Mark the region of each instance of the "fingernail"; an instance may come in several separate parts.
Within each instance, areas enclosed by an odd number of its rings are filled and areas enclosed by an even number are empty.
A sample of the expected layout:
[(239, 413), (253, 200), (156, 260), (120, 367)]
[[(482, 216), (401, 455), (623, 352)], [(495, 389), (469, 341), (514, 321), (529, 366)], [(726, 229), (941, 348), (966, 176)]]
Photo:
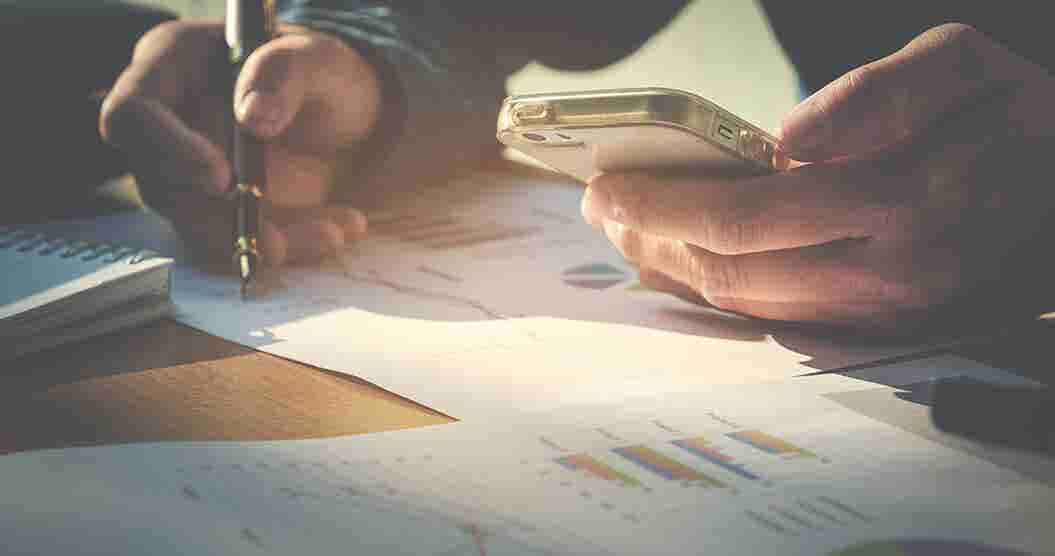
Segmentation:
[(772, 159), (774, 168), (779, 171), (784, 171), (790, 169), (792, 160), (783, 146), (779, 146), (775, 151)]
[(242, 99), (236, 108), (236, 115), (241, 123), (260, 135), (267, 136), (275, 135), (280, 131), (281, 121), (283, 116), (280, 104), (274, 96), (256, 91), (250, 91)]
[(603, 227), (603, 220), (609, 215), (611, 203), (610, 198), (606, 192), (594, 186), (590, 186), (585, 190), (581, 203), (581, 212), (584, 220), (592, 226), (599, 229)]

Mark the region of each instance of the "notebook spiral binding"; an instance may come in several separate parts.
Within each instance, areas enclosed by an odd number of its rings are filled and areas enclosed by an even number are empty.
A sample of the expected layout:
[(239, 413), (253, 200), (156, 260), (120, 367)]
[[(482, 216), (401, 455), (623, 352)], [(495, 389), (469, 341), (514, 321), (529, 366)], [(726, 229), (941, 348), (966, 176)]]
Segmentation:
[(107, 263), (115, 263), (125, 259), (128, 264), (137, 264), (157, 256), (157, 253), (153, 251), (113, 245), (105, 243), (66, 239), (9, 227), (0, 227), (0, 250), (14, 249), (19, 252), (44, 256), (57, 255), (61, 258), (67, 259), (78, 258), (84, 262), (100, 260)]

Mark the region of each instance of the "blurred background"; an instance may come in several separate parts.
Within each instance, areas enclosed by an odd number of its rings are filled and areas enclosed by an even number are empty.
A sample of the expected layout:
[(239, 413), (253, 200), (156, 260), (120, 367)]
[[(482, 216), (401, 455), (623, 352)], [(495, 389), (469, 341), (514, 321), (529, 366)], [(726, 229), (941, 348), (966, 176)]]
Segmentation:
[[(703, 96), (763, 128), (775, 133), (783, 116), (799, 101), (799, 90), (794, 71), (773, 36), (762, 11), (754, 2), (747, 0), (695, 0), (662, 32), (656, 35), (636, 54), (603, 70), (588, 72), (559, 72), (537, 65), (530, 65), (510, 78), (507, 90), (514, 94), (604, 88), (659, 86), (683, 89)], [(223, 0), (139, 0), (144, 4), (166, 7), (186, 18), (223, 18)]]

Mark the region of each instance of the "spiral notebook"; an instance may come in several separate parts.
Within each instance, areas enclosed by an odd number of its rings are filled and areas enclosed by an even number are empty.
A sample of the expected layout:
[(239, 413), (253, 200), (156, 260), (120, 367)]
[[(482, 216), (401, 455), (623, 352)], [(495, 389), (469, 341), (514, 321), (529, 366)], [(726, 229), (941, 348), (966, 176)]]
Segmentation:
[(0, 272), (4, 276), (0, 292), (0, 360), (16, 358), (21, 355), (141, 323), (165, 315), (170, 310), (171, 259), (160, 257), (153, 252), (123, 246), (85, 241), (14, 228), (0, 228)]

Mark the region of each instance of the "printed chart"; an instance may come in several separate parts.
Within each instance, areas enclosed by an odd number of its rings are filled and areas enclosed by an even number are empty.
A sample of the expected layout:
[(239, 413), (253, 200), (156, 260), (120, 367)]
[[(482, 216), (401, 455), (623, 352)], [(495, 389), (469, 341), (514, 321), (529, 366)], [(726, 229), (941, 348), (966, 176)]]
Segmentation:
[[(572, 492), (580, 504), (587, 501), (627, 522), (638, 522), (660, 519), (669, 512), (709, 503), (718, 503), (726, 506), (742, 504), (753, 497), (776, 498), (771, 502), (754, 503), (740, 511), (741, 518), (772, 533), (794, 536), (817, 527), (842, 527), (871, 522), (873, 518), (853, 505), (828, 494), (802, 494), (810, 489), (798, 489), (799, 483), (834, 469), (832, 461), (788, 439), (787, 435), (740, 427), (725, 417), (716, 414), (708, 417), (704, 426), (711, 434), (692, 436), (670, 426), (662, 419), (597, 427), (571, 436), (579, 444), (607, 444), (606, 448), (577, 452), (569, 440), (559, 439), (559, 433), (538, 437), (538, 445), (557, 454), (547, 464), (537, 465), (532, 472), (550, 488)], [(724, 433), (723, 428), (738, 429)]]
[[(238, 537), (254, 547), (288, 554), (303, 548), (305, 542), (314, 543), (319, 548), (339, 546), (350, 554), (425, 554), (460, 556), (486, 556), (500, 554), (539, 556), (551, 553), (508, 534), (515, 524), (474, 520), (470, 511), (460, 514), (450, 505), (443, 513), (421, 503), (421, 495), (409, 489), (405, 493), (398, 482), (370, 476), (378, 471), (349, 461), (306, 460), (263, 461), (222, 465), (207, 463), (178, 469), (176, 488), (190, 511), (218, 513), (238, 522)], [(529, 531), (513, 531), (523, 536)]]
[[(1023, 524), (1042, 522), (1050, 490), (1036, 482), (862, 414), (832, 399), (839, 388), (772, 385), (716, 389), (701, 396), (674, 394), (631, 409), (582, 409), (562, 418), (548, 417), (536, 423), (520, 423), (510, 431), (478, 437), (490, 455), (457, 455), (453, 443), (445, 456), (436, 455), (434, 465), (448, 469), (444, 476), (484, 477), (484, 469), (504, 468), (503, 474), (488, 474), (486, 482), (471, 478), (472, 490), (502, 501), (503, 507), (516, 508), (517, 517), (541, 529), (573, 531), (613, 552), (631, 554), (740, 553), (825, 554), (847, 556), (886, 555), (975, 554), (965, 549), (997, 540), (992, 512), (1009, 496), (1022, 506), (1005, 516)], [(979, 548), (978, 556), (1019, 556), (1018, 552)], [(877, 535), (905, 542), (868, 545)], [(872, 386), (869, 391), (884, 389), (895, 401), (898, 389)], [(852, 387), (840, 390), (851, 394), (861, 383), (841, 378)], [(838, 377), (822, 378), (833, 386)], [(945, 538), (943, 543), (918, 540)], [(909, 552), (889, 552), (898, 547)]]
[(1039, 556), (1055, 545), (1049, 517), (1055, 491), (1042, 483), (853, 411), (825, 396), (861, 387), (857, 380), (829, 375), (791, 382), (677, 392), (614, 406), (602, 404), (488, 423), (463, 423), (357, 437), (278, 442), (155, 444), (45, 451), (0, 457), (0, 474), (13, 477), (0, 500), (0, 531), (10, 552), (139, 554), (148, 545), (153, 554), (217, 553), (244, 554), (410, 554), (468, 556), (749, 554), (856, 556)]

